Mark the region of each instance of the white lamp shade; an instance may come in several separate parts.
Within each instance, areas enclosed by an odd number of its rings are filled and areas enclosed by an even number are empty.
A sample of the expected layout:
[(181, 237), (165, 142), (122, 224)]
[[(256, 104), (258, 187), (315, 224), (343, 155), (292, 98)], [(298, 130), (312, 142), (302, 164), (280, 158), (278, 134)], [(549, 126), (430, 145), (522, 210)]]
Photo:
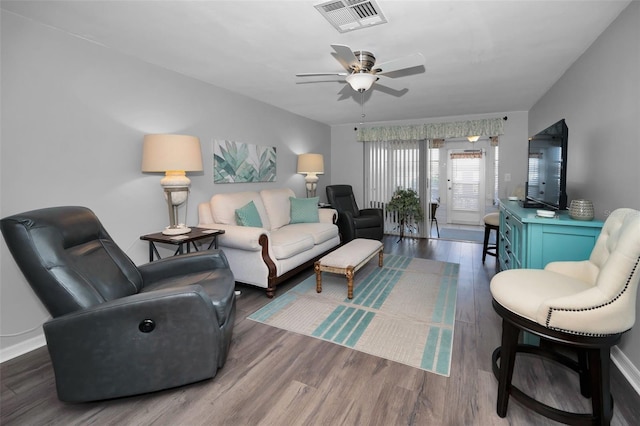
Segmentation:
[(200, 143), (199, 138), (192, 136), (168, 134), (153, 134), (144, 136), (142, 162), (142, 172), (190, 171), (203, 171), (203, 166)]
[(378, 78), (376, 75), (367, 73), (355, 73), (346, 77), (346, 81), (348, 82), (353, 89), (359, 92), (363, 92), (369, 89), (372, 85)]
[(323, 155), (321, 154), (307, 153), (309, 154), (302, 154), (298, 156), (297, 169), (297, 173), (303, 173), (324, 174), (324, 168)]
[(467, 136), (468, 141), (474, 143), (472, 142), (477, 142), (479, 140), (480, 136)]

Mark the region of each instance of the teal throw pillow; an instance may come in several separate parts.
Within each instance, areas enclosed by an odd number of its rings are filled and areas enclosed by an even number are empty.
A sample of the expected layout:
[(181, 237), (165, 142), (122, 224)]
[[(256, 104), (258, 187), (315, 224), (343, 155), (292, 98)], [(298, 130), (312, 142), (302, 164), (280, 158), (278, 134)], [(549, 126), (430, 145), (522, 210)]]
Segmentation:
[(253, 227), (262, 227), (262, 222), (256, 207), (253, 201), (251, 201), (244, 206), (240, 208), (235, 210), (236, 218), (238, 225), (242, 226)]
[(319, 197), (309, 198), (300, 198), (290, 197), (291, 209), (291, 218), (290, 223), (315, 223), (319, 222), (318, 205)]

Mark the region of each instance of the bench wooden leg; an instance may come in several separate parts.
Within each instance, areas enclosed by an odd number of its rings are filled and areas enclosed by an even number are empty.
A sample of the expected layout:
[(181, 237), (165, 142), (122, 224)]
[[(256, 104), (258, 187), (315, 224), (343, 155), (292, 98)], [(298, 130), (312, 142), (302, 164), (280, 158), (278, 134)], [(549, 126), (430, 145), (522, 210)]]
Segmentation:
[(378, 266), (381, 267), (383, 266), (383, 248), (380, 248), (379, 254), (378, 258), (379, 256), (378, 262)]
[(348, 293), (348, 299), (353, 299), (353, 287), (354, 271), (354, 267), (352, 266), (348, 266), (345, 273), (347, 279)]
[(316, 291), (317, 293), (321, 293), (322, 289), (322, 280), (320, 267), (320, 263), (321, 262), (317, 261), (314, 264), (314, 269), (316, 276)]

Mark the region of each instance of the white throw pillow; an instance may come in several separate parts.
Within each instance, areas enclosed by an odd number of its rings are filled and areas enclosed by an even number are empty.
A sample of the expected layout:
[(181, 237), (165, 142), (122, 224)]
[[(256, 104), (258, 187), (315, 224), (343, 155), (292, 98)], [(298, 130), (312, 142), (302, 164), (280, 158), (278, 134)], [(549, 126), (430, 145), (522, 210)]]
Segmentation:
[(272, 189), (259, 191), (262, 200), (271, 224), (271, 229), (278, 229), (290, 223), (290, 202), (289, 197), (295, 197), (295, 193), (290, 188), (285, 188), (281, 189)]
[(210, 206), (214, 222), (217, 223), (231, 225), (237, 225), (236, 216), (236, 210), (253, 201), (262, 221), (262, 227), (268, 230), (272, 228), (259, 193), (251, 191), (246, 192), (240, 192), (224, 194), (217, 194), (212, 197), (210, 201)]

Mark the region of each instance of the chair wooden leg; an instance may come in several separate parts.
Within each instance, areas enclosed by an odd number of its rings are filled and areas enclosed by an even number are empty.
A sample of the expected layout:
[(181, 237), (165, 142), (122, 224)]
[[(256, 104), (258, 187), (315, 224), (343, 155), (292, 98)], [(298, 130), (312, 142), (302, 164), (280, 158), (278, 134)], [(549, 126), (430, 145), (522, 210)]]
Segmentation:
[(486, 257), (488, 249), (488, 245), (490, 234), (490, 228), (486, 226), (485, 225), (484, 238), (483, 246), (482, 261), (483, 265), (485, 262)]
[[(611, 394), (610, 367), (610, 348), (621, 340), (622, 333), (596, 337), (571, 334), (551, 329), (517, 315), (501, 305), (493, 299), (494, 310), (503, 318), (501, 346), (495, 350), (492, 356), (492, 366), (493, 372), (498, 381), (497, 413), (501, 418), (506, 416), (509, 399), (513, 399), (524, 406), (550, 419), (564, 424), (609, 425), (613, 416), (614, 401)], [(542, 357), (560, 364), (578, 373), (580, 380), (580, 391), (586, 397), (591, 398), (592, 413), (566, 411), (543, 403), (525, 393), (512, 383), (516, 353), (525, 353)], [(524, 329), (541, 337), (541, 345), (518, 344), (519, 331)], [(567, 347), (574, 349), (578, 356), (577, 360), (566, 353)]]
[(594, 420), (601, 425), (609, 425), (613, 414), (613, 402), (610, 392), (610, 347), (602, 347), (588, 350), (588, 361), (590, 377), (592, 406)]
[(505, 320), (503, 320), (502, 342), (500, 349), (500, 364), (498, 381), (497, 414), (503, 418), (506, 416), (507, 412), (511, 383), (514, 368), (517, 345), (520, 329)]
[(579, 371), (578, 371), (580, 382), (580, 391), (583, 397), (587, 398), (591, 398), (592, 390), (590, 381), (591, 379), (588, 362), (588, 356), (586, 351), (582, 349), (578, 349), (577, 352)]
[(322, 290), (322, 285), (321, 266), (320, 261), (316, 261), (314, 264), (314, 269), (316, 276), (316, 292), (321, 294)]

